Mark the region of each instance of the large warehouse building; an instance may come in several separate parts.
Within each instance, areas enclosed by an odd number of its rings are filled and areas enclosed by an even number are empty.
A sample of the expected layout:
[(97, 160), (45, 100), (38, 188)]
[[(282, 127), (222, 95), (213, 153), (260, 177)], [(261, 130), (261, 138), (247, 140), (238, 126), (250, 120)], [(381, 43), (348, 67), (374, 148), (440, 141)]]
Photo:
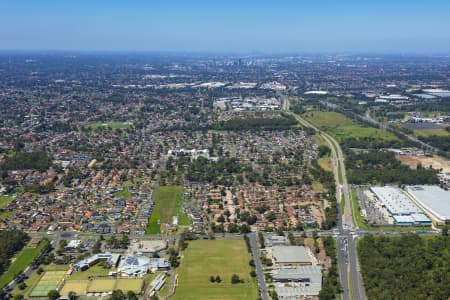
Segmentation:
[(406, 191), (417, 204), (419, 206), (428, 213), (429, 216), (438, 224), (450, 224), (450, 191), (442, 189), (438, 186), (424, 185), (417, 185), (415, 186), (407, 186)]
[(415, 204), (413, 200), (404, 193), (400, 188), (391, 186), (384, 186), (382, 187), (371, 187), (371, 191), (374, 195), (376, 200), (379, 201), (389, 214), (389, 216), (393, 219), (395, 224), (400, 225), (431, 225), (431, 220), (426, 216), (424, 212), (419, 206)]
[(322, 286), (322, 269), (318, 264), (313, 266), (301, 266), (289, 269), (281, 269), (274, 272), (273, 276), (273, 280), (275, 283), (275, 288), (278, 295), (278, 299), (302, 299), (302, 296), (311, 296), (318, 295)]
[(314, 261), (314, 257), (309, 248), (302, 246), (287, 246), (279, 245), (273, 247), (272, 254), (273, 261), (275, 266), (280, 267), (293, 267), (307, 265), (313, 265)]

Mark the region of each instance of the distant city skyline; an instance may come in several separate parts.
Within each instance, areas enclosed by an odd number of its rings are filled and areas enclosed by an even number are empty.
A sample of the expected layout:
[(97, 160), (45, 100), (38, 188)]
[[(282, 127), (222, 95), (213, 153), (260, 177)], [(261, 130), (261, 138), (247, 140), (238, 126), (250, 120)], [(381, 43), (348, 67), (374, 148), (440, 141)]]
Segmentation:
[(300, 52), (349, 52), (392, 53), (450, 53), (450, 1), (435, 0), (425, 1), (414, 0), (408, 1), (357, 1), (353, 0), (337, 1), (324, 0), (314, 1), (235, 1), (183, 1), (179, 0), (165, 1), (89, 1), (85, 0), (49, 1), (16, 0), (0, 2), (0, 50), (138, 51), (210, 52), (271, 53)]

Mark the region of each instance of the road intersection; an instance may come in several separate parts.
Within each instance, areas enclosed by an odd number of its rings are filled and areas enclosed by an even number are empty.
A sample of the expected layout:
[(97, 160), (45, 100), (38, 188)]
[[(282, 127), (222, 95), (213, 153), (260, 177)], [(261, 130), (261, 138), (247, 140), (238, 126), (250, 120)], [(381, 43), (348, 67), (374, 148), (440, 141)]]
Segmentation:
[[(348, 186), (343, 152), (338, 142), (331, 136), (297, 115), (294, 115), (302, 125), (313, 129), (328, 143), (331, 150), (331, 156), (336, 186), (336, 195), (338, 206), (338, 211), (337, 258), (342, 292), (341, 299), (346, 300), (354, 299), (362, 300), (366, 299), (366, 297), (361, 275), (359, 271), (359, 266), (356, 249), (356, 243), (359, 233), (353, 223), (353, 214), (349, 189)], [(342, 207), (342, 199), (344, 199), (344, 207)]]

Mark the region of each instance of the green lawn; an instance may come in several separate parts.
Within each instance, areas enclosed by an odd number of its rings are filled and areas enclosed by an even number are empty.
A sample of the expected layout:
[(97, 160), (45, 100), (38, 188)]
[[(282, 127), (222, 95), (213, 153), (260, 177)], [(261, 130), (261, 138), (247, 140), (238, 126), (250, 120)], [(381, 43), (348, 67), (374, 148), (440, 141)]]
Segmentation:
[(302, 116), (308, 121), (319, 127), (327, 127), (331, 128), (339, 126), (349, 126), (354, 125), (354, 122), (342, 114), (341, 113), (324, 111), (309, 111)]
[(3, 208), (7, 206), (14, 198), (11, 196), (0, 195), (0, 208)]
[(30, 248), (26, 247), (17, 255), (15, 260), (9, 267), (7, 271), (0, 277), (0, 288), (4, 287), (15, 278), (15, 276), (25, 270), (42, 251), (48, 242), (44, 241), (41, 241), (37, 248)]
[(130, 199), (132, 195), (128, 188), (129, 187), (125, 187), (120, 191), (118, 191), (114, 193), (114, 196), (117, 197), (121, 197), (127, 200), (129, 200)]
[(190, 221), (189, 217), (184, 213), (182, 211), (181, 206), (183, 202), (183, 196), (184, 188), (180, 186), (162, 186), (157, 189), (155, 197), (155, 202), (148, 226), (147, 231), (148, 234), (155, 234), (160, 233), (160, 224), (168, 223), (172, 223), (172, 216), (178, 215), (179, 225), (189, 225)]
[(323, 158), (319, 158), (318, 161), (319, 166), (326, 171), (331, 172), (333, 172), (333, 168), (331, 160), (329, 157), (321, 157)]
[(324, 187), (323, 184), (322, 184), (318, 181), (314, 181), (312, 184), (312, 189), (316, 192), (318, 192), (323, 191)]
[(115, 271), (115, 269), (108, 269), (98, 265), (95, 265), (84, 271), (74, 271), (70, 277), (69, 280), (85, 280), (89, 278), (90, 277), (99, 277), (108, 276), (109, 271), (110, 272)]
[(329, 147), (329, 145), (325, 139), (320, 135), (319, 134), (315, 134), (314, 136), (314, 140), (315, 140), (318, 146), (325, 146)]
[(101, 128), (121, 129), (126, 129), (131, 127), (132, 124), (128, 122), (94, 122), (84, 126), (92, 129), (94, 129), (93, 130)]
[(170, 282), (170, 278), (165, 277), (167, 278), (165, 278), (165, 283), (163, 287), (157, 292), (157, 295), (161, 298), (165, 297), (169, 292)]
[[(246, 246), (244, 241), (239, 239), (199, 240), (189, 242), (188, 248), (183, 253), (176, 292), (172, 298), (175, 300), (186, 300), (219, 299), (223, 300), (242, 299), (257, 299), (258, 295), (256, 281), (248, 274), (251, 270), (249, 264), (250, 256), (247, 251)], [(231, 285), (231, 278), (232, 274), (236, 274), (245, 282), (240, 284)], [(219, 275), (222, 279), (222, 283), (211, 283), (209, 279), (211, 275), (215, 276)]]
[(305, 119), (321, 129), (333, 135), (339, 142), (349, 137), (360, 138), (373, 138), (379, 140), (389, 141), (398, 139), (396, 136), (389, 132), (360, 124), (352, 120), (341, 113), (324, 111), (310, 111), (302, 115)]
[(338, 162), (338, 178), (339, 184), (343, 184), (343, 179), (342, 166), (340, 162)]
[(351, 202), (352, 212), (354, 223), (356, 222), (357, 227), (362, 230), (370, 230), (370, 226), (366, 224), (361, 215), (359, 210), (359, 206), (355, 189), (351, 189)]
[[(0, 209), (1, 209), (7, 206), (14, 198), (15, 197), (11, 196), (0, 195)], [(0, 214), (0, 219), (5, 219), (14, 214), (14, 211), (1, 211)]]

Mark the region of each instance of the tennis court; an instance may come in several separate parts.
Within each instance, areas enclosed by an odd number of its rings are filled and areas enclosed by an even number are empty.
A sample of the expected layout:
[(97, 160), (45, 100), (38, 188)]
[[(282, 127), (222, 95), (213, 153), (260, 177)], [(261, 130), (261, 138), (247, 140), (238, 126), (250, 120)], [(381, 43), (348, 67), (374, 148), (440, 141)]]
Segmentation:
[(48, 271), (44, 273), (44, 274), (41, 278), (36, 286), (35, 286), (30, 294), (31, 297), (46, 297), (49, 291), (54, 290), (56, 290), (61, 281), (66, 273), (66, 271)]

